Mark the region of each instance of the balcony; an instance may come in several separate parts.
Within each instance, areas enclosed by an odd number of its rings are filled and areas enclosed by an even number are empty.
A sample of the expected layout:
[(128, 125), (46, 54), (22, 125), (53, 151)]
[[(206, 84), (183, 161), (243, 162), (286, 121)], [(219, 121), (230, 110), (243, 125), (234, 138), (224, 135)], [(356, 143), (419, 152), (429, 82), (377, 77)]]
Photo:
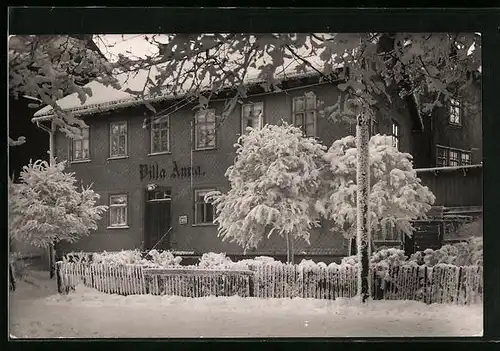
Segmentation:
[(436, 197), (435, 206), (454, 207), (475, 207), (482, 206), (482, 195), (483, 191), (482, 184), (482, 164), (476, 165), (453, 167), (441, 167), (421, 169), (416, 169), (417, 173), (423, 184), (429, 187)]

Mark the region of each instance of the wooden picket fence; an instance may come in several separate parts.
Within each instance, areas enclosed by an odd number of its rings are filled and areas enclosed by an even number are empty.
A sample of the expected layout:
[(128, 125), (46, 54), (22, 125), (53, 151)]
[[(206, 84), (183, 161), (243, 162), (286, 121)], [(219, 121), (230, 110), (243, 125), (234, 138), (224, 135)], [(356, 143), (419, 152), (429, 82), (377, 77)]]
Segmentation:
[[(250, 270), (232, 270), (200, 269), (196, 267), (168, 268), (162, 269), (145, 267), (137, 265), (112, 265), (58, 262), (57, 267), (58, 286), (60, 292), (69, 292), (79, 283), (103, 292), (125, 295), (136, 294), (173, 295), (189, 297), (216, 296), (234, 296), (268, 298), (290, 298), (297, 297), (322, 299), (353, 298), (357, 293), (357, 268), (349, 265), (332, 265), (327, 267), (313, 266), (312, 267), (288, 264), (263, 264), (250, 267)], [(430, 303), (445, 303), (468, 304), (481, 302), (483, 289), (483, 269), (479, 266), (459, 267), (451, 265), (439, 265), (434, 267), (418, 266), (396, 266), (384, 271), (371, 270), (372, 283), (371, 290), (374, 299), (398, 300), (415, 300)]]

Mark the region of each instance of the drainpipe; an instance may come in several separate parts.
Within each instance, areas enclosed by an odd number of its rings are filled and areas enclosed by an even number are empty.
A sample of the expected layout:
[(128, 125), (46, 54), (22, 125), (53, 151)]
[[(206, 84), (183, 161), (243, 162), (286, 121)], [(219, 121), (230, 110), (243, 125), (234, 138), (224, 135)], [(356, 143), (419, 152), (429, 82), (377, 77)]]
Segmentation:
[(41, 122), (36, 122), (37, 126), (38, 127), (43, 130), (49, 133), (49, 164), (53, 166), (54, 160), (54, 140), (55, 128), (55, 124), (51, 119), (51, 127), (49, 128), (41, 124), (39, 123)]
[[(55, 124), (52, 119), (50, 122), (51, 124), (49, 128), (39, 123), (41, 122), (36, 122), (37, 126), (41, 129), (49, 133), (49, 163), (51, 166), (55, 164), (54, 151), (54, 145), (55, 147), (54, 140), (55, 132), (56, 128)], [(55, 252), (54, 243), (49, 246), (49, 260), (50, 278), (53, 279), (55, 275)]]

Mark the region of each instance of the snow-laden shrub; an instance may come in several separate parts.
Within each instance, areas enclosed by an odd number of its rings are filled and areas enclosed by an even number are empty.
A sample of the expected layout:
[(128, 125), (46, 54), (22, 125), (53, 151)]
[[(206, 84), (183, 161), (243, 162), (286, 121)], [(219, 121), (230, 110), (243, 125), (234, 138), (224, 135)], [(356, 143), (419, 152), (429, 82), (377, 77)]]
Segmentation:
[(21, 242), (27, 243), (33, 246), (46, 248), (60, 241), (74, 242), (85, 236), (89, 235), (91, 231), (97, 229), (97, 224), (103, 213), (107, 210), (107, 206), (96, 204), (100, 196), (92, 190), (90, 186), (79, 189), (74, 173), (65, 172), (66, 162), (50, 164), (46, 161), (38, 160), (24, 167), (19, 176), (20, 183), (15, 184), (11, 181), (9, 185), (9, 236)]
[(112, 265), (119, 265), (136, 264), (141, 265), (150, 263), (149, 261), (145, 260), (139, 250), (124, 250), (117, 252), (110, 252), (104, 251), (101, 253), (93, 253), (93, 263)]
[(169, 251), (162, 251), (161, 253), (154, 249), (148, 252), (148, 256), (151, 258), (151, 262), (161, 267), (168, 267), (181, 265), (180, 264), (182, 260), (182, 257), (178, 257), (174, 256), (174, 254)]
[(316, 262), (312, 260), (303, 259), (298, 265), (299, 267), (306, 268), (324, 268), (326, 269), (328, 267), (326, 263), (322, 262)]
[(209, 252), (211, 253), (206, 253), (202, 255), (202, 256), (199, 260), (198, 267), (206, 269), (230, 269), (234, 264), (231, 259), (227, 257), (225, 253), (217, 253)]
[(481, 216), (474, 221), (470, 223), (467, 223), (461, 226), (457, 231), (454, 236), (461, 238), (482, 237), (483, 235), (483, 221)]
[(466, 241), (450, 245), (445, 245), (437, 250), (427, 249), (422, 252), (417, 252), (410, 257), (410, 261), (413, 261), (419, 264), (424, 264), (430, 267), (433, 267), (439, 264), (449, 264), (457, 266), (462, 266), (483, 265), (483, 242), (481, 237), (474, 237)]

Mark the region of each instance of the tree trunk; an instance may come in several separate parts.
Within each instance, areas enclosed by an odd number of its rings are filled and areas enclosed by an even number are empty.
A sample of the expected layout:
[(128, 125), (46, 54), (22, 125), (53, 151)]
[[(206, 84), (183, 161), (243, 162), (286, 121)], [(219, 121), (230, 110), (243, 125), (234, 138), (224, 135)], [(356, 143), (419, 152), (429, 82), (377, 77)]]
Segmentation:
[(53, 279), (55, 275), (55, 260), (56, 254), (55, 243), (52, 243), (49, 247), (49, 265), (50, 275), (50, 279)]
[(294, 263), (293, 242), (293, 239), (291, 238), (289, 233), (286, 233), (287, 252), (287, 263)]
[(357, 118), (356, 136), (357, 158), (357, 237), (357, 253), (360, 266), (358, 268), (358, 294), (361, 298), (363, 303), (366, 302), (370, 295), (369, 255), (371, 255), (370, 240), (369, 209), (369, 191), (370, 187), (369, 180), (369, 129), (368, 124), (370, 120), (368, 114), (362, 113)]

